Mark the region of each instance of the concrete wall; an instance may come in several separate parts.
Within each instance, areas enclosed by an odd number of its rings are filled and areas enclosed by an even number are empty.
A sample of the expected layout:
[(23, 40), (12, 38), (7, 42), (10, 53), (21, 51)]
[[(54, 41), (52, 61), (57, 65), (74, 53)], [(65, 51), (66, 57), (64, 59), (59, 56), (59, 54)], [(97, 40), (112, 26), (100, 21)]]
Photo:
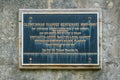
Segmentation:
[[(50, 0), (52, 1), (48, 0), (0, 0), (0, 80), (120, 80), (120, 0)], [(50, 8), (61, 9), (65, 9), (74, 8), (72, 9), (81, 8), (96, 8), (94, 7), (101, 8), (102, 8), (103, 16), (102, 23), (103, 21), (103, 28), (102, 48), (103, 52), (102, 50), (103, 57), (102, 55), (103, 62), (102, 60), (103, 68), (100, 70), (23, 70), (19, 70), (18, 65), (18, 26), (18, 11), (20, 8), (25, 9), (46, 9)]]

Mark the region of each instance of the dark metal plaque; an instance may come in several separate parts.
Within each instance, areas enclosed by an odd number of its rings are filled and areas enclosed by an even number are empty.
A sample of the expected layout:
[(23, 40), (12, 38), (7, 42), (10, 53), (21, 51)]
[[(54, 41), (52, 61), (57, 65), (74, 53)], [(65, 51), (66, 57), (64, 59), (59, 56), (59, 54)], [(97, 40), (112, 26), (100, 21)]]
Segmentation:
[(21, 70), (22, 69), (39, 69), (37, 68), (46, 69), (93, 69), (97, 69), (101, 68), (101, 64), (100, 66), (101, 60), (101, 45), (100, 47), (101, 42), (100, 37), (101, 39), (101, 25), (100, 21), (101, 15), (99, 10), (93, 10), (95, 9), (87, 10), (86, 9), (80, 10), (73, 10), (69, 9), (71, 10), (20, 10), (19, 17), (19, 52), (20, 56), (19, 61)]

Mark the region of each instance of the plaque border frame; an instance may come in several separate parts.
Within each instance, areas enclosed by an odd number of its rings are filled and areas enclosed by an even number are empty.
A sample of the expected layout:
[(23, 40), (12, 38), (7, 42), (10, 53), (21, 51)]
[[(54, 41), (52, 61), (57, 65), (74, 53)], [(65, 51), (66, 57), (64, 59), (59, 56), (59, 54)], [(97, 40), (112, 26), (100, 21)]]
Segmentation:
[[(19, 16), (18, 20), (19, 24), (19, 40), (18, 44), (20, 45), (18, 45), (19, 49), (19, 61), (18, 59), (19, 63), (19, 69), (101, 69), (102, 67), (102, 12), (100, 8), (90, 8), (86, 9), (82, 8), (83, 9), (19, 9)], [(98, 41), (99, 39), (98, 44), (99, 49), (98, 52), (99, 52), (98, 57), (99, 61), (98, 59), (98, 64), (40, 64), (36, 65), (32, 64), (23, 65), (23, 56), (22, 58), (23, 54), (23, 50), (22, 47), (23, 49), (22, 42), (23, 38), (22, 37), (23, 33), (22, 29), (23, 31), (23, 23), (22, 25), (23, 16), (22, 16), (25, 12), (25, 14), (29, 14), (34, 13), (34, 14), (38, 13), (36, 14), (40, 13), (44, 14), (44, 13), (46, 14), (47, 13), (49, 14), (54, 13), (58, 14), (63, 13), (66, 12), (68, 14), (69, 12), (73, 13), (75, 12), (86, 13), (84, 12), (89, 13), (99, 13), (96, 15), (100, 15), (99, 16), (98, 18), (99, 22), (97, 22), (97, 27), (99, 24), (99, 29), (97, 30), (98, 32), (98, 39), (99, 37)]]

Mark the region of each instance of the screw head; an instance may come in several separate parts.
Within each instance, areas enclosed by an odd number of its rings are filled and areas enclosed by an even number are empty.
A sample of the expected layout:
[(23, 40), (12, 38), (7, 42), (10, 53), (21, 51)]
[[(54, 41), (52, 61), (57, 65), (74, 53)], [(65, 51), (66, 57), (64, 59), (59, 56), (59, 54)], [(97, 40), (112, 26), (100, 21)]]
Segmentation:
[(32, 59), (30, 56), (29, 60), (31, 61)]

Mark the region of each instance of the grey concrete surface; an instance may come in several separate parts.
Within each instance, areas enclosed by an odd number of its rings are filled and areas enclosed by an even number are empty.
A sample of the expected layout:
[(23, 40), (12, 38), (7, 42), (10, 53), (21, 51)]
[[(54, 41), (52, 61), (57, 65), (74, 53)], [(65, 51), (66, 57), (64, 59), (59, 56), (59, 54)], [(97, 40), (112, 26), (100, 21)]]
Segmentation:
[[(46, 0), (0, 0), (0, 80), (120, 80), (120, 0), (50, 0), (52, 1)], [(102, 59), (103, 60), (102, 62), (103, 68), (100, 70), (19, 70), (18, 65), (18, 18), (18, 13), (19, 9), (49, 9), (47, 8), (56, 9), (64, 9), (75, 8), (73, 9), (82, 8), (101, 8), (102, 10), (103, 16), (102, 20), (103, 24), (102, 33)]]

